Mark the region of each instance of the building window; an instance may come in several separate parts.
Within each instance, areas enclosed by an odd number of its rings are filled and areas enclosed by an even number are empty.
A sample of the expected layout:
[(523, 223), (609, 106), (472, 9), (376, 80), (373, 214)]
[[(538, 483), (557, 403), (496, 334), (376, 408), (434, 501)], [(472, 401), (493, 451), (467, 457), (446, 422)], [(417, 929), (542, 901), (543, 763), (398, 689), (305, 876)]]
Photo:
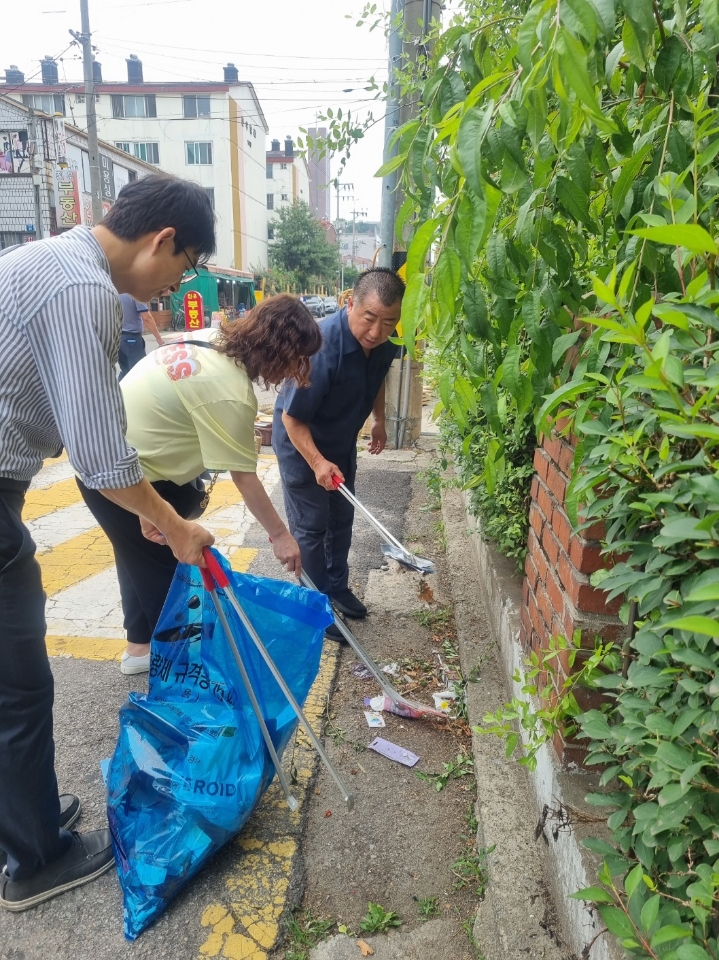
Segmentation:
[(183, 97), (184, 107), (184, 118), (210, 117), (210, 96), (204, 96), (190, 95)]
[(150, 163), (155, 165), (159, 165), (159, 144), (156, 142), (115, 142), (115, 146), (119, 149), (145, 162)]
[(266, 178), (271, 179), (273, 178), (273, 164), (267, 162), (266, 167)]
[(273, 240), (274, 238), (274, 229), (272, 226), (268, 226), (268, 240)]
[(273, 210), (274, 208), (274, 195), (272, 194), (267, 194), (267, 209), (269, 210)]
[(247, 142), (247, 144), (251, 149), (252, 145), (252, 141), (248, 139)]
[(213, 163), (212, 150), (212, 142), (186, 142), (186, 160), (188, 165), (210, 165)]
[(288, 201), (288, 194), (281, 194), (281, 201)]
[(155, 117), (157, 116), (155, 95), (112, 95), (112, 107), (113, 117), (118, 118), (138, 118)]
[(137, 175), (136, 171), (132, 170), (128, 170), (128, 174), (129, 182), (133, 182), (137, 179)]
[(210, 201), (210, 204), (213, 211), (215, 210), (215, 193), (214, 188), (205, 188), (205, 191)]
[(27, 106), (51, 115), (59, 113), (64, 116), (66, 115), (65, 102), (65, 97), (61, 94), (31, 94), (22, 96), (23, 103)]
[(281, 163), (280, 165), (280, 169), (283, 170), (287, 170), (288, 168), (288, 164), (286, 163)]

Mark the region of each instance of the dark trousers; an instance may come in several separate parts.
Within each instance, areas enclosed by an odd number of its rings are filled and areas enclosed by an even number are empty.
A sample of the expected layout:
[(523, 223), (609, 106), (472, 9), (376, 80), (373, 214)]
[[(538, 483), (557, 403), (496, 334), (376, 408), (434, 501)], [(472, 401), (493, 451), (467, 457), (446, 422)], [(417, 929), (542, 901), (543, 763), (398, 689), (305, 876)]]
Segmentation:
[[(301, 550), (302, 566), (319, 591), (331, 595), (347, 588), (349, 575), (348, 556), (351, 544), (354, 508), (339, 492), (326, 490), (313, 479), (307, 482), (296, 482), (292, 477), (284, 475), (281, 470), (284, 499), (289, 528)], [(345, 477), (345, 485), (354, 493), (356, 466), (352, 466), (347, 469), (341, 468)]]
[(35, 558), (35, 545), (20, 518), (27, 484), (0, 477), (0, 677), (0, 847), (7, 853), (7, 868), (12, 881), (27, 879), (64, 853), (71, 841), (70, 833), (60, 829), (60, 809), (54, 763), (53, 718), (54, 684), (45, 645), (45, 596), (42, 586), (40, 568)]
[(142, 333), (132, 333), (122, 332), (121, 337), (118, 360), (120, 367), (120, 380), (124, 377), (134, 365), (144, 358), (146, 354), (146, 346)]
[[(120, 589), (125, 628), (129, 643), (149, 644), (166, 598), (177, 566), (177, 560), (168, 546), (154, 543), (143, 536), (139, 518), (111, 501), (95, 490), (88, 489), (78, 480), (78, 486), (84, 501), (112, 544)], [(160, 481), (153, 484), (157, 492), (184, 518), (195, 512), (202, 494), (191, 483), (179, 486), (169, 481)]]

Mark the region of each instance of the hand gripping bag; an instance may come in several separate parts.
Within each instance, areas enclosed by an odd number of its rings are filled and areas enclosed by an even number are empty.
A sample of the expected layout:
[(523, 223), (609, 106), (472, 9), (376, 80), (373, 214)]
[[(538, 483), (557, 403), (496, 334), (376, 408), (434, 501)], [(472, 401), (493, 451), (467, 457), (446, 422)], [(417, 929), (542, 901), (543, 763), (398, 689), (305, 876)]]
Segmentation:
[[(106, 773), (109, 821), (124, 898), (124, 931), (132, 941), (159, 915), (193, 875), (241, 829), (271, 781), (274, 770), (255, 715), (209, 594), (204, 589), (199, 569), (180, 564), (152, 639), (149, 694), (132, 693), (120, 712), (120, 734)], [(303, 704), (318, 671), (325, 627), (334, 620), (326, 596), (285, 582), (235, 573), (224, 559), (215, 553), (231, 583), (236, 596), (297, 700)], [(277, 752), (280, 756), (296, 728), (296, 716), (222, 591), (217, 591)]]

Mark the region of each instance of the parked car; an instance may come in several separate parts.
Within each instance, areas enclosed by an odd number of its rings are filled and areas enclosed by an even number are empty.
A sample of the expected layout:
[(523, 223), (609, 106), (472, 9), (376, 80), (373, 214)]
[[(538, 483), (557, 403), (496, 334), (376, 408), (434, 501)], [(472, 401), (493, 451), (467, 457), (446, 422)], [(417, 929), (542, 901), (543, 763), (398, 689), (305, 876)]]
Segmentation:
[(320, 319), (325, 317), (325, 306), (323, 301), (318, 295), (303, 295), (300, 298), (308, 308), (314, 317)]
[(326, 315), (336, 312), (339, 308), (336, 298), (334, 296), (324, 297), (324, 304)]

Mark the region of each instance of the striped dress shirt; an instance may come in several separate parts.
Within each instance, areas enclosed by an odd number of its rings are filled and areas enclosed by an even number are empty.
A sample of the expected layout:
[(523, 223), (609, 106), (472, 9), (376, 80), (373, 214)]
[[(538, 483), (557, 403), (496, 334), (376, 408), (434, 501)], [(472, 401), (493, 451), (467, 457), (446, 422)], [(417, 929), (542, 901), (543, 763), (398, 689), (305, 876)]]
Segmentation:
[(122, 321), (122, 307), (112, 281), (106, 255), (88, 227), (79, 226), (61, 236), (11, 248), (0, 253), (0, 476), (28, 482), (41, 469), (43, 458), (57, 456), (63, 444), (74, 471), (88, 488), (122, 488), (139, 483), (143, 477), (136, 451), (125, 441), (125, 410), (115, 371)]

